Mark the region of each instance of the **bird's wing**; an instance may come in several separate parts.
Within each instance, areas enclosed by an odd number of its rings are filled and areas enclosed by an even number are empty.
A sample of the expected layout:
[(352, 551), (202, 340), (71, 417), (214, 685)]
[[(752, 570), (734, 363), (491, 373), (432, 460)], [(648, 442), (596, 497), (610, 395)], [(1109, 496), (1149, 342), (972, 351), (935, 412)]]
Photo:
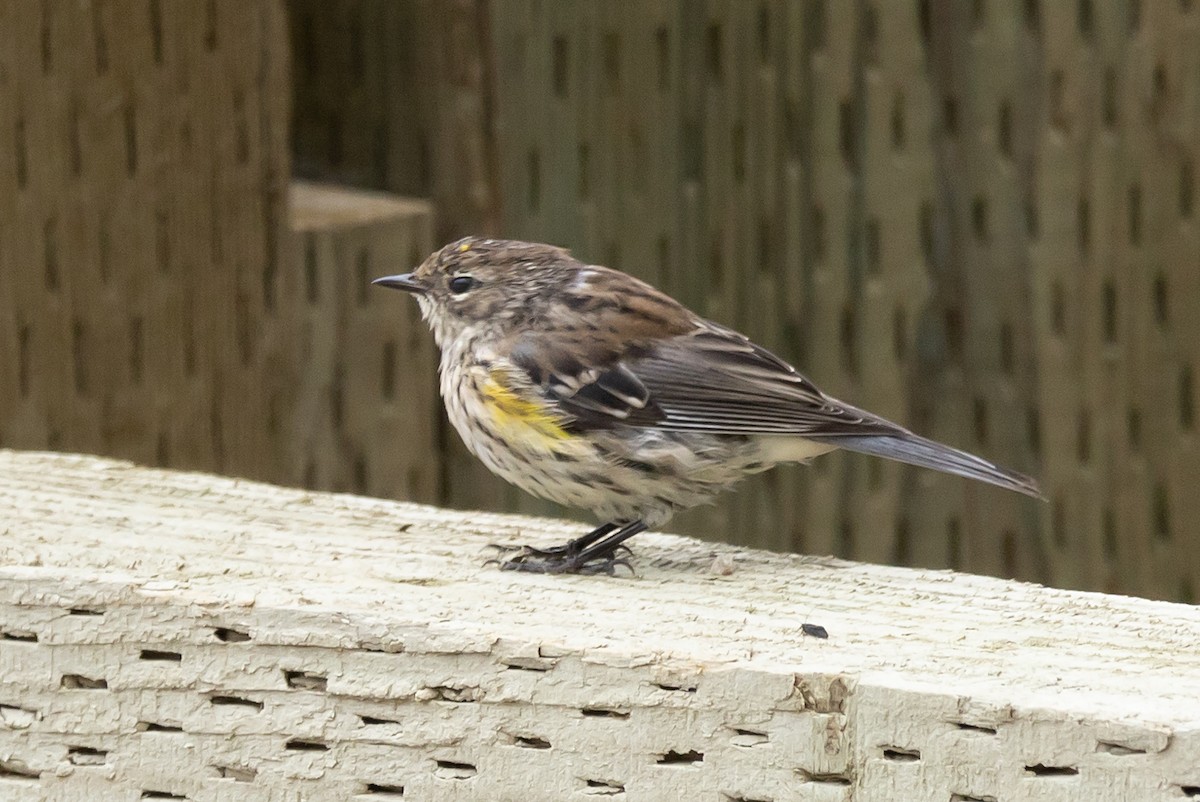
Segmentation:
[(894, 434), (902, 431), (897, 425), (825, 395), (791, 365), (738, 333), (705, 320), (691, 335), (667, 339), (649, 354), (632, 362), (630, 369), (646, 384), (652, 400), (664, 411), (664, 419), (656, 425), (672, 429), (734, 434), (789, 434), (807, 436)]
[(606, 292), (590, 292), (584, 286), (563, 305), (553, 327), (519, 335), (507, 346), (508, 357), (550, 401), (557, 403), (579, 429), (643, 426), (724, 434), (786, 434), (820, 436), (898, 434), (905, 430), (880, 418), (826, 396), (790, 365), (740, 334), (695, 315), (669, 297), (626, 275), (604, 270)]
[(608, 291), (587, 295), (585, 282), (572, 286), (578, 293), (554, 319), (554, 325), (523, 333), (508, 345), (507, 354), (529, 387), (565, 417), (564, 427), (585, 430), (627, 426), (736, 435), (792, 435), (983, 481), (1040, 498), (1035, 480), (954, 448), (922, 438), (893, 423), (825, 395), (787, 363), (736, 332), (696, 316), (665, 295), (623, 274), (614, 274), (602, 283)]

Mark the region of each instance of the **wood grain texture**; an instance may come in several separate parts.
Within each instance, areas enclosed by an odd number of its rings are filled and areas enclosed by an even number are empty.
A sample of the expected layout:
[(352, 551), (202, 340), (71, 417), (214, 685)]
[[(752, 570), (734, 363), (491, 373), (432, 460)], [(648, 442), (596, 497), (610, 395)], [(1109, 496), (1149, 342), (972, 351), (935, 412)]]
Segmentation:
[(118, 0), (75, 3), (0, 1), (0, 318), (0, 441), (9, 446), (102, 452), (150, 463), (182, 465), (266, 478), (273, 475), (281, 457), (265, 426), (272, 398), (260, 391), (262, 374), (277, 356), (259, 338), (274, 281), (285, 269), (282, 252), (290, 161), (287, 143), (287, 50), (282, 3), (266, 0), (245, 3)]
[[(871, 566), (834, 559), (771, 554), (664, 535), (638, 537), (634, 578), (517, 576), (480, 565), (487, 542), (559, 541), (575, 527), (550, 520), (461, 512), (150, 469), (95, 458), (3, 451), (0, 470), (0, 788), (5, 800), (155, 798), (282, 800), (406, 799), (589, 799), (609, 793), (633, 800), (1012, 800), (1078, 799), (1175, 802), (1200, 795), (1200, 612), (1189, 606), (1066, 591), (963, 574)], [(802, 635), (805, 621), (826, 626), (827, 641)]]

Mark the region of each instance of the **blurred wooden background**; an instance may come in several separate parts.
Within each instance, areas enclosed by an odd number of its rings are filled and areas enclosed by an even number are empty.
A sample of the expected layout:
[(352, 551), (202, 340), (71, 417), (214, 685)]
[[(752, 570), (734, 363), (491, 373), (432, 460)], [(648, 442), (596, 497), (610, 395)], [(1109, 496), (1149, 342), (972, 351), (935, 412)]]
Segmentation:
[[(1196, 206), (1200, 140), (1200, 4), (1181, 0), (859, 0), (586, 2), (538, 0), (209, 0), (205, 2), (0, 0), (0, 138), (0, 228), (0, 441), (6, 446), (86, 450), (302, 484), (485, 508), (548, 510), (495, 480), (464, 453), (437, 408), (432, 345), (410, 302), (365, 290), (365, 278), (406, 269), (439, 243), (464, 233), (492, 233), (567, 244), (582, 258), (635, 272), (792, 360), (832, 393), (1041, 478), (1052, 501), (1044, 505), (965, 481), (867, 459), (836, 456), (755, 478), (739, 492), (673, 522), (672, 529), (755, 545), (1012, 576), (1059, 585), (1195, 601), (1200, 575), (1200, 449), (1195, 431), (1200, 334), (1200, 229)], [(288, 185), (292, 171), (319, 184)]]

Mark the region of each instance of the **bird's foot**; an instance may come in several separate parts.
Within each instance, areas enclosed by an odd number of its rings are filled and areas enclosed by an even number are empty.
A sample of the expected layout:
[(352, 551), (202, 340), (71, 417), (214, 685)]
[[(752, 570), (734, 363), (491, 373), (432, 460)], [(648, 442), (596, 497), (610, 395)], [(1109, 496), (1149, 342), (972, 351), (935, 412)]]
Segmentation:
[(541, 548), (530, 545), (521, 545), (490, 543), (486, 548), (494, 550), (498, 557), (488, 560), (488, 564), (498, 563), (502, 562), (499, 557), (510, 555), (516, 557), (541, 558), (565, 558), (577, 553), (578, 549), (572, 549), (572, 542), (560, 545)]
[[(645, 529), (645, 524), (639, 520), (624, 524), (605, 523), (585, 535), (558, 546), (543, 548), (529, 546), (513, 547), (491, 544), (501, 555), (484, 564), (497, 564), (501, 569), (534, 573), (557, 574), (575, 573), (592, 575), (601, 574), (614, 576), (618, 567), (625, 567), (632, 574), (633, 570), (628, 558), (632, 553), (622, 542)], [(499, 558), (509, 554), (513, 555), (507, 559)]]
[[(572, 541), (561, 545), (545, 547), (538, 547), (530, 545), (516, 545), (492, 543), (487, 545), (488, 549), (493, 549), (500, 555), (514, 554), (514, 559), (522, 558), (527, 559), (531, 558), (564, 560), (579, 555), (583, 550), (585, 546)], [(620, 552), (628, 556), (632, 556), (632, 551), (628, 546), (618, 545), (613, 552)], [(499, 559), (491, 559), (488, 563), (499, 563)]]
[(633, 554), (628, 547), (620, 546), (607, 554), (585, 557), (580, 549), (568, 543), (557, 547), (539, 548), (531, 546), (513, 547), (494, 546), (503, 554), (514, 553), (507, 559), (490, 559), (484, 565), (496, 565), (502, 570), (548, 574), (616, 575), (618, 567), (623, 567), (633, 574), (633, 567), (625, 555)]

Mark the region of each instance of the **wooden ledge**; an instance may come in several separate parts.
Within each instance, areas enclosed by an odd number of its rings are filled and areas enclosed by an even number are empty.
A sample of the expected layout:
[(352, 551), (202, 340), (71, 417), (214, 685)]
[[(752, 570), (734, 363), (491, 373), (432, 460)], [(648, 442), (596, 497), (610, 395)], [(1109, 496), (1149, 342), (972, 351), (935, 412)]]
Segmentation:
[[(429, 201), (378, 191), (348, 188), (342, 185), (294, 181), (290, 185), (290, 223), (293, 231), (302, 232), (333, 229), (348, 226), (360, 226), (411, 218), (430, 219), (434, 210)], [(420, 253), (421, 259), (428, 254)]]
[[(968, 575), (863, 565), (829, 558), (777, 555), (656, 534), (634, 539), (636, 578), (522, 576), (482, 565), (488, 543), (558, 542), (583, 528), (557, 521), (463, 512), (152, 469), (91, 457), (0, 450), (0, 799), (130, 799), (139, 791), (195, 800), (458, 799), (462, 798), (796, 800), (1200, 800), (1200, 610), (1184, 605), (1058, 590)], [(826, 641), (802, 633), (805, 621), (828, 628)]]

